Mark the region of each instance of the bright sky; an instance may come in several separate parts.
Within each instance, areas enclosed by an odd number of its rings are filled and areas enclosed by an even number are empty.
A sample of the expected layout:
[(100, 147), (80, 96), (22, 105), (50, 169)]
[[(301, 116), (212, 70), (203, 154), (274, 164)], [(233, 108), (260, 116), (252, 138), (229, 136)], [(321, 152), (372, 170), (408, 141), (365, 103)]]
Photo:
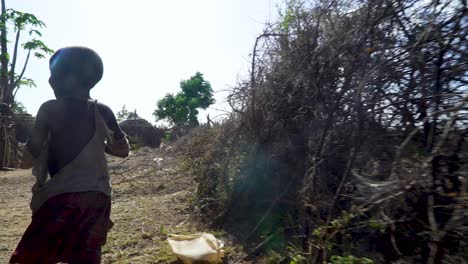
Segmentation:
[[(256, 36), (262, 33), (265, 23), (274, 21), (277, 13), (277, 0), (172, 0), (163, 1), (135, 0), (131, 1), (113, 0), (43, 0), (39, 1), (23, 0), (7, 0), (7, 7), (34, 14), (46, 23), (47, 27), (43, 29), (43, 41), (51, 48), (55, 50), (65, 46), (80, 45), (92, 48), (100, 54), (104, 62), (104, 78), (92, 91), (92, 97), (109, 105), (114, 111), (118, 111), (125, 104), (129, 110), (137, 109), (138, 114), (149, 121), (154, 122), (153, 112), (156, 106), (156, 102), (168, 93), (176, 93), (179, 89), (179, 82), (183, 79), (187, 79), (198, 71), (204, 74), (206, 80), (210, 82), (215, 92), (228, 89), (236, 84), (237, 78), (247, 76), (250, 55)], [(40, 105), (45, 101), (54, 97), (48, 83), (49, 72), (48, 58), (42, 60), (32, 59), (25, 75), (36, 81), (37, 88), (22, 88), (18, 93), (18, 100), (24, 104), (29, 112), (35, 115)], [(227, 93), (216, 92), (217, 103), (210, 112), (210, 118), (220, 113), (212, 110), (219, 107)], [(203, 123), (206, 119), (203, 112), (199, 117)]]

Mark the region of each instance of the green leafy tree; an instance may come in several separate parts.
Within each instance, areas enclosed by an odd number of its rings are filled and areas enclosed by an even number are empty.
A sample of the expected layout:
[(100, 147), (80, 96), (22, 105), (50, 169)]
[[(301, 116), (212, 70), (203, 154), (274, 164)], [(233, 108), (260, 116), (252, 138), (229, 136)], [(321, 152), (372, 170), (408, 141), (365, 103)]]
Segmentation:
[[(35, 87), (34, 80), (23, 77), (31, 55), (40, 59), (45, 58), (46, 55), (54, 53), (51, 49), (39, 39), (42, 35), (40, 31), (46, 25), (33, 14), (32, 14), (6, 8), (5, 0), (1, 0), (0, 29), (0, 46), (1, 50), (0, 55), (0, 96), (1, 102), (12, 108), (15, 96), (20, 87), (24, 86)], [(17, 71), (18, 54), (22, 48), (26, 53), (26, 57), (23, 63), (20, 71)], [(8, 43), (12, 43), (13, 51), (11, 54), (8, 49)], [(21, 41), (21, 34), (25, 34), (28, 36), (24, 42)], [(15, 36), (12, 41), (8, 39), (10, 33)]]
[(182, 81), (180, 84), (181, 91), (175, 95), (171, 94), (167, 94), (164, 98), (158, 101), (156, 109), (153, 114), (157, 121), (162, 120), (167, 120), (173, 125), (183, 125), (194, 126), (198, 125), (198, 109), (206, 109), (215, 102), (213, 95), (213, 91), (210, 83), (204, 80), (203, 75), (199, 71), (193, 76), (187, 80)]

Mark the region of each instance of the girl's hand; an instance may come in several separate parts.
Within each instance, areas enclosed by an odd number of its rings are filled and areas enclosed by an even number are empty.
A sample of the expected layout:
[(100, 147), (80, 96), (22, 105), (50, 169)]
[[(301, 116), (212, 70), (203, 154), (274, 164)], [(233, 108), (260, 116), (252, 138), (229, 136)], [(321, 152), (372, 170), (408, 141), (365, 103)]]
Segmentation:
[(35, 193), (39, 192), (42, 187), (42, 184), (39, 184), (37, 181), (32, 187), (32, 193)]
[(117, 140), (113, 140), (113, 142), (108, 141), (105, 146), (105, 152), (108, 154), (119, 157), (124, 158), (128, 156), (130, 150), (130, 146), (127, 138), (123, 137), (122, 139)]
[(33, 167), (35, 160), (35, 159), (30, 152), (26, 144), (27, 143), (18, 143), (18, 147), (19, 151), (18, 150), (19, 167), (22, 169), (29, 169)]

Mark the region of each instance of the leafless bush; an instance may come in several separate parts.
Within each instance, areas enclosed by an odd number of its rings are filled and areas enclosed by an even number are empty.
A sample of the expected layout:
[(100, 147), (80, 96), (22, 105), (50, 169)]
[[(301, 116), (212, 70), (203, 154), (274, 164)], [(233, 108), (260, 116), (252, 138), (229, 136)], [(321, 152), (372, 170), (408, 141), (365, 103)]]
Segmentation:
[[(402, 260), (435, 263), (463, 259), (463, 243), (467, 244), (467, 166), (468, 106), (466, 37), (468, 29), (466, 1), (379, 0), (375, 1), (332, 0), (328, 1), (289, 1), (279, 22), (269, 27), (256, 41), (252, 58), (251, 78), (238, 86), (228, 99), (235, 112), (230, 129), (223, 130), (212, 147), (216, 149), (200, 168), (204, 180), (229, 176), (226, 180), (214, 183), (209, 189), (213, 191), (221, 187), (229, 190), (220, 216), (226, 225), (240, 232), (246, 242), (258, 241), (262, 247), (277, 241), (293, 243), (306, 263), (326, 262), (332, 254), (370, 255), (376, 261)], [(224, 166), (236, 168), (228, 174), (223, 169), (205, 173), (211, 169)], [(368, 230), (377, 225), (381, 230)], [(414, 243), (404, 243), (408, 238)]]

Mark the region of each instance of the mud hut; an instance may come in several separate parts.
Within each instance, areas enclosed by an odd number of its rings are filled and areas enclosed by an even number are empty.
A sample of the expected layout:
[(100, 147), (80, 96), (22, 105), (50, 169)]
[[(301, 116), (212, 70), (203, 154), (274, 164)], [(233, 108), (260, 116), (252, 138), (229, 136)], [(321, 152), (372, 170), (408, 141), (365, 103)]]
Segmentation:
[(35, 123), (35, 119), (32, 115), (28, 114), (16, 114), (13, 118), (15, 125), (15, 137), (18, 142), (23, 142), (23, 143), (27, 141), (28, 137), (31, 132), (33, 128)]
[[(162, 135), (162, 131), (161, 131), (153, 126), (149, 122), (144, 119), (140, 118), (132, 118), (124, 121), (120, 123), (120, 125), (126, 134), (129, 135), (131, 141), (141, 146), (159, 147), (161, 140)], [(15, 135), (16, 141), (21, 142), (26, 142), (29, 134), (32, 129), (34, 128), (35, 118), (29, 114), (16, 114), (13, 118), (14, 123)]]
[(129, 137), (130, 143), (136, 144), (139, 146), (144, 146), (156, 148), (160, 146), (162, 135), (163, 137), (163, 131), (155, 127), (150, 123), (146, 120), (138, 117), (139, 118), (133, 118), (122, 121), (120, 125), (122, 129)]

